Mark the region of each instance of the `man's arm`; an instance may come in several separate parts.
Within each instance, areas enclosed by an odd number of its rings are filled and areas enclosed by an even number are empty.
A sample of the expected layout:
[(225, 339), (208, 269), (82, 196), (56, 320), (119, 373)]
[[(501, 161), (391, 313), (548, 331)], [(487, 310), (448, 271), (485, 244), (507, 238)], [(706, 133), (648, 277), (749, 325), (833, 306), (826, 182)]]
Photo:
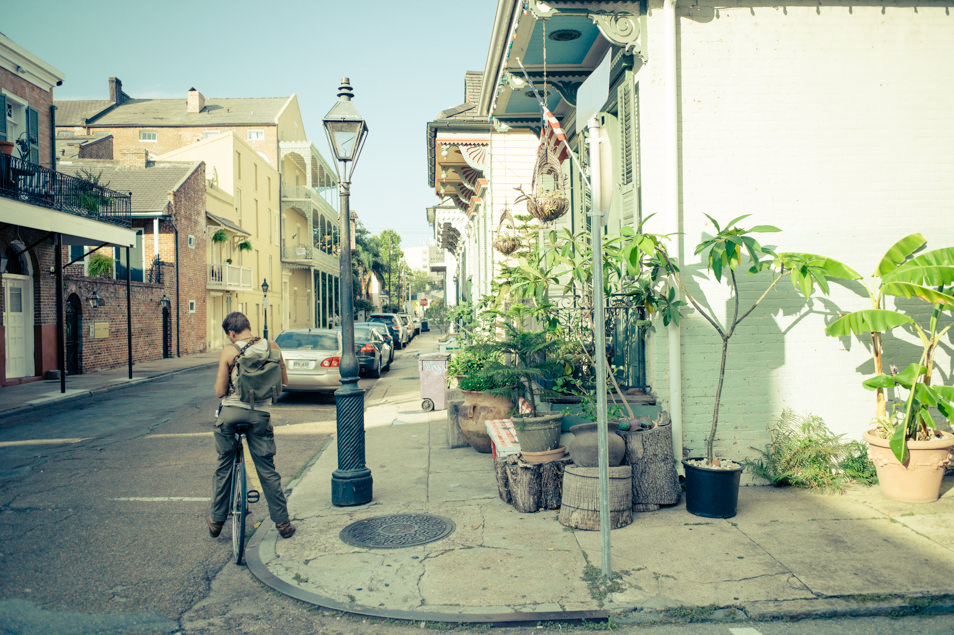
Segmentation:
[(219, 398), (226, 396), (228, 389), (230, 364), (236, 353), (234, 346), (226, 346), (222, 351), (219, 358), (218, 367), (214, 388), (216, 396)]

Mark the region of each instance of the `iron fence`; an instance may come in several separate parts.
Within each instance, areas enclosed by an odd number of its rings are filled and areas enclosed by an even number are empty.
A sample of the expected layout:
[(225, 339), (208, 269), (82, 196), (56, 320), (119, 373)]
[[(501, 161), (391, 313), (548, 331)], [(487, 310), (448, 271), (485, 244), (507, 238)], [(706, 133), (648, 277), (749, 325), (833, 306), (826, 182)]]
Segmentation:
[(131, 195), (109, 189), (86, 180), (31, 163), (13, 155), (0, 154), (0, 196), (101, 221), (129, 227), (131, 218)]

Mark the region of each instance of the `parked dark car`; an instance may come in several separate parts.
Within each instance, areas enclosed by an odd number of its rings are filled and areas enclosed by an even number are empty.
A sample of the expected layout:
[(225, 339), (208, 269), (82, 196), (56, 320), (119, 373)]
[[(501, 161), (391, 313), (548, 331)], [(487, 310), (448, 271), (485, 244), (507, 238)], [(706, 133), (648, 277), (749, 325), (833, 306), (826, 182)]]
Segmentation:
[[(354, 340), (355, 352), (359, 366), (359, 371), (366, 371), (371, 377), (379, 378), (385, 367), (390, 365), (385, 360), (388, 354), (385, 348), (385, 341), (378, 330), (369, 326), (354, 325)], [(336, 329), (340, 333), (340, 328)]]
[(387, 326), (379, 322), (357, 322), (354, 326), (366, 326), (375, 329), (381, 336), (384, 340), (385, 344), (385, 349), (382, 353), (382, 360), (384, 360), (384, 370), (389, 370), (394, 358), (395, 342)]
[(395, 313), (376, 313), (369, 316), (367, 321), (380, 323), (386, 325), (398, 349), (403, 349), (408, 341), (407, 333), (402, 321)]

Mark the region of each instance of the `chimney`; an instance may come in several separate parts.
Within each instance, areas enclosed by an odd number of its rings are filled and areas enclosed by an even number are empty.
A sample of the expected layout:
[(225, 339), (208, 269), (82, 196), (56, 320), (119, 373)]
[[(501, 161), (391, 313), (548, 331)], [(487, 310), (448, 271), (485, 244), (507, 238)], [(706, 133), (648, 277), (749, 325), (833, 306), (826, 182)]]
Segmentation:
[(110, 101), (117, 105), (121, 102), (123, 94), (121, 81), (116, 77), (109, 77), (109, 95)]
[(205, 108), (205, 98), (198, 90), (193, 87), (187, 93), (187, 113), (199, 113)]
[(145, 168), (148, 160), (148, 150), (142, 149), (136, 149), (134, 150), (123, 150), (120, 152), (119, 163), (119, 167), (127, 169), (132, 168)]

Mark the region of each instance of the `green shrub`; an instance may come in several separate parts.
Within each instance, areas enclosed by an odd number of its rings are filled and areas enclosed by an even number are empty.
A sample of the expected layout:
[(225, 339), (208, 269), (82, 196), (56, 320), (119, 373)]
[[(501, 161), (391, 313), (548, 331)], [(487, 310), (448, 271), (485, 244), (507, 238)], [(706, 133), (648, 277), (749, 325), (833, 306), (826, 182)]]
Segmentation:
[(88, 270), (89, 276), (96, 277), (112, 278), (114, 269), (114, 259), (108, 256), (96, 253), (92, 253), (89, 258)]
[(840, 492), (848, 481), (869, 484), (875, 482), (873, 465), (867, 457), (865, 445), (857, 441), (847, 442), (842, 441), (842, 435), (835, 435), (819, 417), (812, 415), (800, 416), (787, 409), (769, 431), (771, 441), (761, 453), (763, 457), (746, 463), (754, 474), (768, 480), (775, 486), (787, 485), (830, 492)]

